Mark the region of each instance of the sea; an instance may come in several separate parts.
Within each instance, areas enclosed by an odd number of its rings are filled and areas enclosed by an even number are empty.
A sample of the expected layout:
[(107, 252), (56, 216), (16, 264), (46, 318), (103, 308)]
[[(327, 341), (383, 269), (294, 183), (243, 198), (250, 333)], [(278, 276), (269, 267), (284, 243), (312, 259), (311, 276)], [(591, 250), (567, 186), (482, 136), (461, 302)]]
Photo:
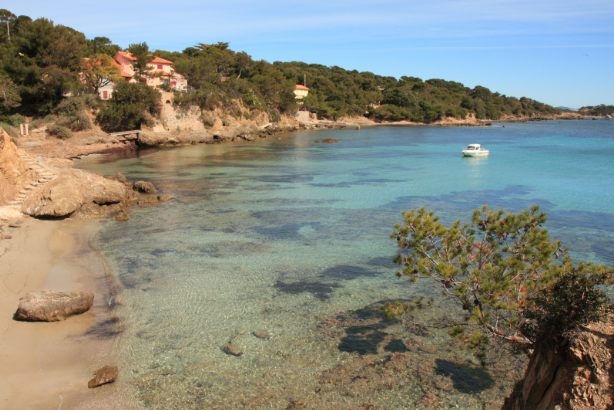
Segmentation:
[[(442, 299), (439, 287), (427, 281), (410, 282), (395, 276), (396, 243), (389, 237), (395, 223), (402, 223), (401, 211), (425, 207), (435, 212), (445, 224), (470, 221), (473, 209), (484, 206), (515, 213), (536, 204), (547, 213), (549, 235), (567, 246), (573, 259), (614, 266), (614, 120), (590, 121), (544, 121), (475, 128), (453, 127), (385, 126), (303, 132), (246, 143), (188, 146), (169, 149), (141, 150), (134, 154), (84, 157), (77, 166), (106, 176), (120, 172), (132, 181), (149, 181), (173, 200), (153, 206), (132, 208), (128, 222), (104, 219), (91, 244), (106, 260), (116, 285), (113, 307), (122, 330), (113, 334), (121, 351), (119, 384), (132, 392), (136, 405), (148, 409), (417, 409), (425, 408), (498, 409), (524, 371), (527, 359), (493, 349), (485, 367), (448, 335), (448, 324), (463, 317), (457, 305)], [(419, 296), (433, 297), (433, 302), (403, 318), (384, 319), (380, 308), (385, 302), (410, 301)], [(460, 150), (474, 142), (491, 151), (489, 157), (464, 158)], [(237, 357), (224, 350), (229, 343), (243, 352)], [(338, 143), (315, 143), (324, 138), (338, 139)]]

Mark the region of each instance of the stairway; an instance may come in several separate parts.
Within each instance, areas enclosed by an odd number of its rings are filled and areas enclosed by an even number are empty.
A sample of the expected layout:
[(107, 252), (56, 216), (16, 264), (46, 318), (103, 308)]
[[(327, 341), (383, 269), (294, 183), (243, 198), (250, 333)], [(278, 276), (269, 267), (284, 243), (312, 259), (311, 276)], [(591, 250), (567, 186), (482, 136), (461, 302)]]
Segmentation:
[(9, 206), (20, 206), (24, 201), (28, 194), (34, 189), (39, 186), (56, 178), (58, 174), (43, 166), (39, 163), (29, 154), (25, 150), (17, 149), (20, 156), (24, 161), (29, 169), (34, 171), (37, 175), (36, 181), (25, 186), (21, 190), (12, 201), (7, 204)]

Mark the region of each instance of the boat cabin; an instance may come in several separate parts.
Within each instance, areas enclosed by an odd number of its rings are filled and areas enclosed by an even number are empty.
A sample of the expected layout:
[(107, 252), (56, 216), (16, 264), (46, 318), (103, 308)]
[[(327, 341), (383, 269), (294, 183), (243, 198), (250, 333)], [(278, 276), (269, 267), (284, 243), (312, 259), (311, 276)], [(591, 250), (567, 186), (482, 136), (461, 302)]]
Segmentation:
[(467, 151), (474, 150), (480, 150), (481, 144), (469, 144), (467, 148), (466, 149)]

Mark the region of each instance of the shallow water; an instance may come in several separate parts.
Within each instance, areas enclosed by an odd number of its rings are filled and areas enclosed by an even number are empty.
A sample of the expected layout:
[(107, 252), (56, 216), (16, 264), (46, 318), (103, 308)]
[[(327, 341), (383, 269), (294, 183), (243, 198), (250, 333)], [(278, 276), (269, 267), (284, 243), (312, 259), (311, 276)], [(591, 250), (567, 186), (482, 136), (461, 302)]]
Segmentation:
[[(411, 298), (417, 294), (439, 295), (437, 290), (425, 284), (411, 285), (394, 277), (394, 242), (387, 238), (394, 223), (401, 222), (400, 211), (423, 206), (435, 210), (446, 224), (456, 219), (468, 220), (473, 209), (483, 205), (515, 212), (536, 203), (548, 212), (550, 234), (574, 250), (573, 258), (614, 265), (614, 120), (495, 125), (491, 128), (386, 127), (300, 133), (285, 138), (246, 144), (192, 146), (165, 150), (142, 151), (134, 158), (86, 158), (77, 166), (107, 175), (121, 172), (132, 180), (142, 179), (154, 182), (160, 192), (175, 199), (154, 207), (133, 209), (129, 222), (103, 221), (94, 245), (108, 258), (123, 288), (119, 309), (126, 322), (122, 340), (125, 357), (121, 382), (137, 390), (141, 406), (154, 409), (245, 408), (274, 409), (297, 408), (322, 409), (401, 408), (497, 408), (523, 370), (523, 363), (506, 356), (484, 370), (473, 363), (471, 355), (458, 350), (444, 331), (423, 327), (421, 315), (413, 323), (381, 319), (377, 302)], [(463, 158), (459, 151), (469, 143), (482, 143), (492, 154), (485, 158)], [(436, 305), (425, 314), (430, 320), (451, 314), (448, 305)], [(232, 340), (244, 353), (239, 358), (225, 354), (221, 348)], [(311, 141), (325, 137), (338, 138), (338, 144), (316, 144)], [(268, 340), (255, 337), (252, 332), (263, 329), (270, 333)]]

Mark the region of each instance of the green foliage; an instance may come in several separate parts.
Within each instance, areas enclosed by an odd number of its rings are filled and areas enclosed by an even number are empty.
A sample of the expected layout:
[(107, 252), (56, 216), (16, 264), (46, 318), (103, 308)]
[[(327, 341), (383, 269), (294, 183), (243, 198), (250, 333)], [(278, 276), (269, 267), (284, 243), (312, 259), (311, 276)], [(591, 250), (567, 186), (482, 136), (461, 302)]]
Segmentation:
[(125, 131), (139, 129), (142, 124), (147, 124), (152, 116), (158, 116), (161, 108), (161, 96), (159, 92), (148, 86), (143, 84), (122, 82), (118, 84), (111, 100), (108, 101), (108, 105), (100, 110), (96, 118), (97, 123), (106, 131)]
[[(433, 213), (423, 208), (403, 213), (405, 223), (396, 225), (391, 237), (395, 239), (400, 250), (394, 261), (403, 267), (396, 275), (409, 277), (411, 283), (423, 279), (433, 280), (441, 286), (445, 298), (455, 303), (464, 315), (462, 322), (453, 327), (450, 333), (475, 353), (480, 360), (484, 360), (487, 347), (494, 341), (496, 346), (507, 346), (516, 351), (527, 350), (546, 340), (560, 340), (574, 327), (601, 316), (609, 304), (598, 286), (611, 281), (613, 269), (581, 262), (575, 267), (558, 241), (551, 241), (547, 230), (542, 227), (547, 216), (535, 205), (529, 209), (516, 214), (507, 214), (484, 207), (474, 211), (471, 225), (462, 225), (459, 220), (446, 228)], [(574, 309), (580, 309), (573, 314), (568, 313)]]
[(55, 124), (48, 126), (47, 130), (51, 135), (55, 136), (60, 139), (68, 139), (73, 137), (73, 133), (67, 128), (61, 125)]
[[(459, 83), (437, 79), (423, 80), (419, 78), (404, 76), (399, 79), (371, 73), (299, 62), (278, 62), (254, 61), (248, 54), (231, 50), (227, 41), (210, 44), (199, 43), (180, 52), (150, 51), (146, 42), (130, 44), (128, 50), (138, 59), (133, 62), (136, 78), (144, 82), (150, 69), (148, 65), (155, 55), (173, 61), (173, 69), (187, 79), (189, 89), (175, 96), (176, 105), (196, 105), (205, 110), (230, 108), (240, 101), (252, 110), (268, 113), (272, 121), (277, 121), (282, 113), (290, 115), (297, 109), (293, 87), (306, 81), (310, 93), (303, 101), (303, 108), (324, 118), (335, 119), (345, 116), (368, 116), (378, 121), (397, 121), (402, 120), (430, 123), (447, 117), (464, 118), (470, 114), (482, 119), (498, 119), (505, 115), (531, 116), (559, 113), (559, 109), (525, 98), (506, 97), (480, 86), (470, 89)], [(45, 19), (33, 20), (26, 16), (16, 17), (7, 10), (0, 10), (0, 19), (8, 20), (11, 31), (11, 42), (6, 41), (0, 31), (0, 87), (9, 91), (6, 98), (1, 96), (3, 110), (0, 118), (18, 111), (22, 113), (38, 115), (50, 113), (69, 91), (76, 95), (85, 88), (96, 90), (115, 77), (117, 69), (110, 59), (120, 49), (104, 36), (86, 40), (83, 34)], [(113, 114), (105, 112), (105, 121), (116, 123), (119, 117), (133, 116), (133, 108), (120, 109), (116, 107)], [(84, 62), (83, 57), (89, 57), (90, 64)]]
[(66, 116), (62, 116), (56, 121), (56, 125), (64, 127), (76, 132), (81, 131), (92, 129), (92, 124), (90, 119), (87, 114), (83, 111), (78, 111), (74, 115)]
[(582, 107), (578, 110), (585, 115), (592, 116), (599, 116), (614, 115), (614, 105), (606, 105), (602, 104), (597, 106), (588, 106)]
[(15, 127), (19, 128), (20, 124), (25, 124), (26, 122), (26, 117), (20, 114), (14, 114), (9, 117), (9, 123)]

